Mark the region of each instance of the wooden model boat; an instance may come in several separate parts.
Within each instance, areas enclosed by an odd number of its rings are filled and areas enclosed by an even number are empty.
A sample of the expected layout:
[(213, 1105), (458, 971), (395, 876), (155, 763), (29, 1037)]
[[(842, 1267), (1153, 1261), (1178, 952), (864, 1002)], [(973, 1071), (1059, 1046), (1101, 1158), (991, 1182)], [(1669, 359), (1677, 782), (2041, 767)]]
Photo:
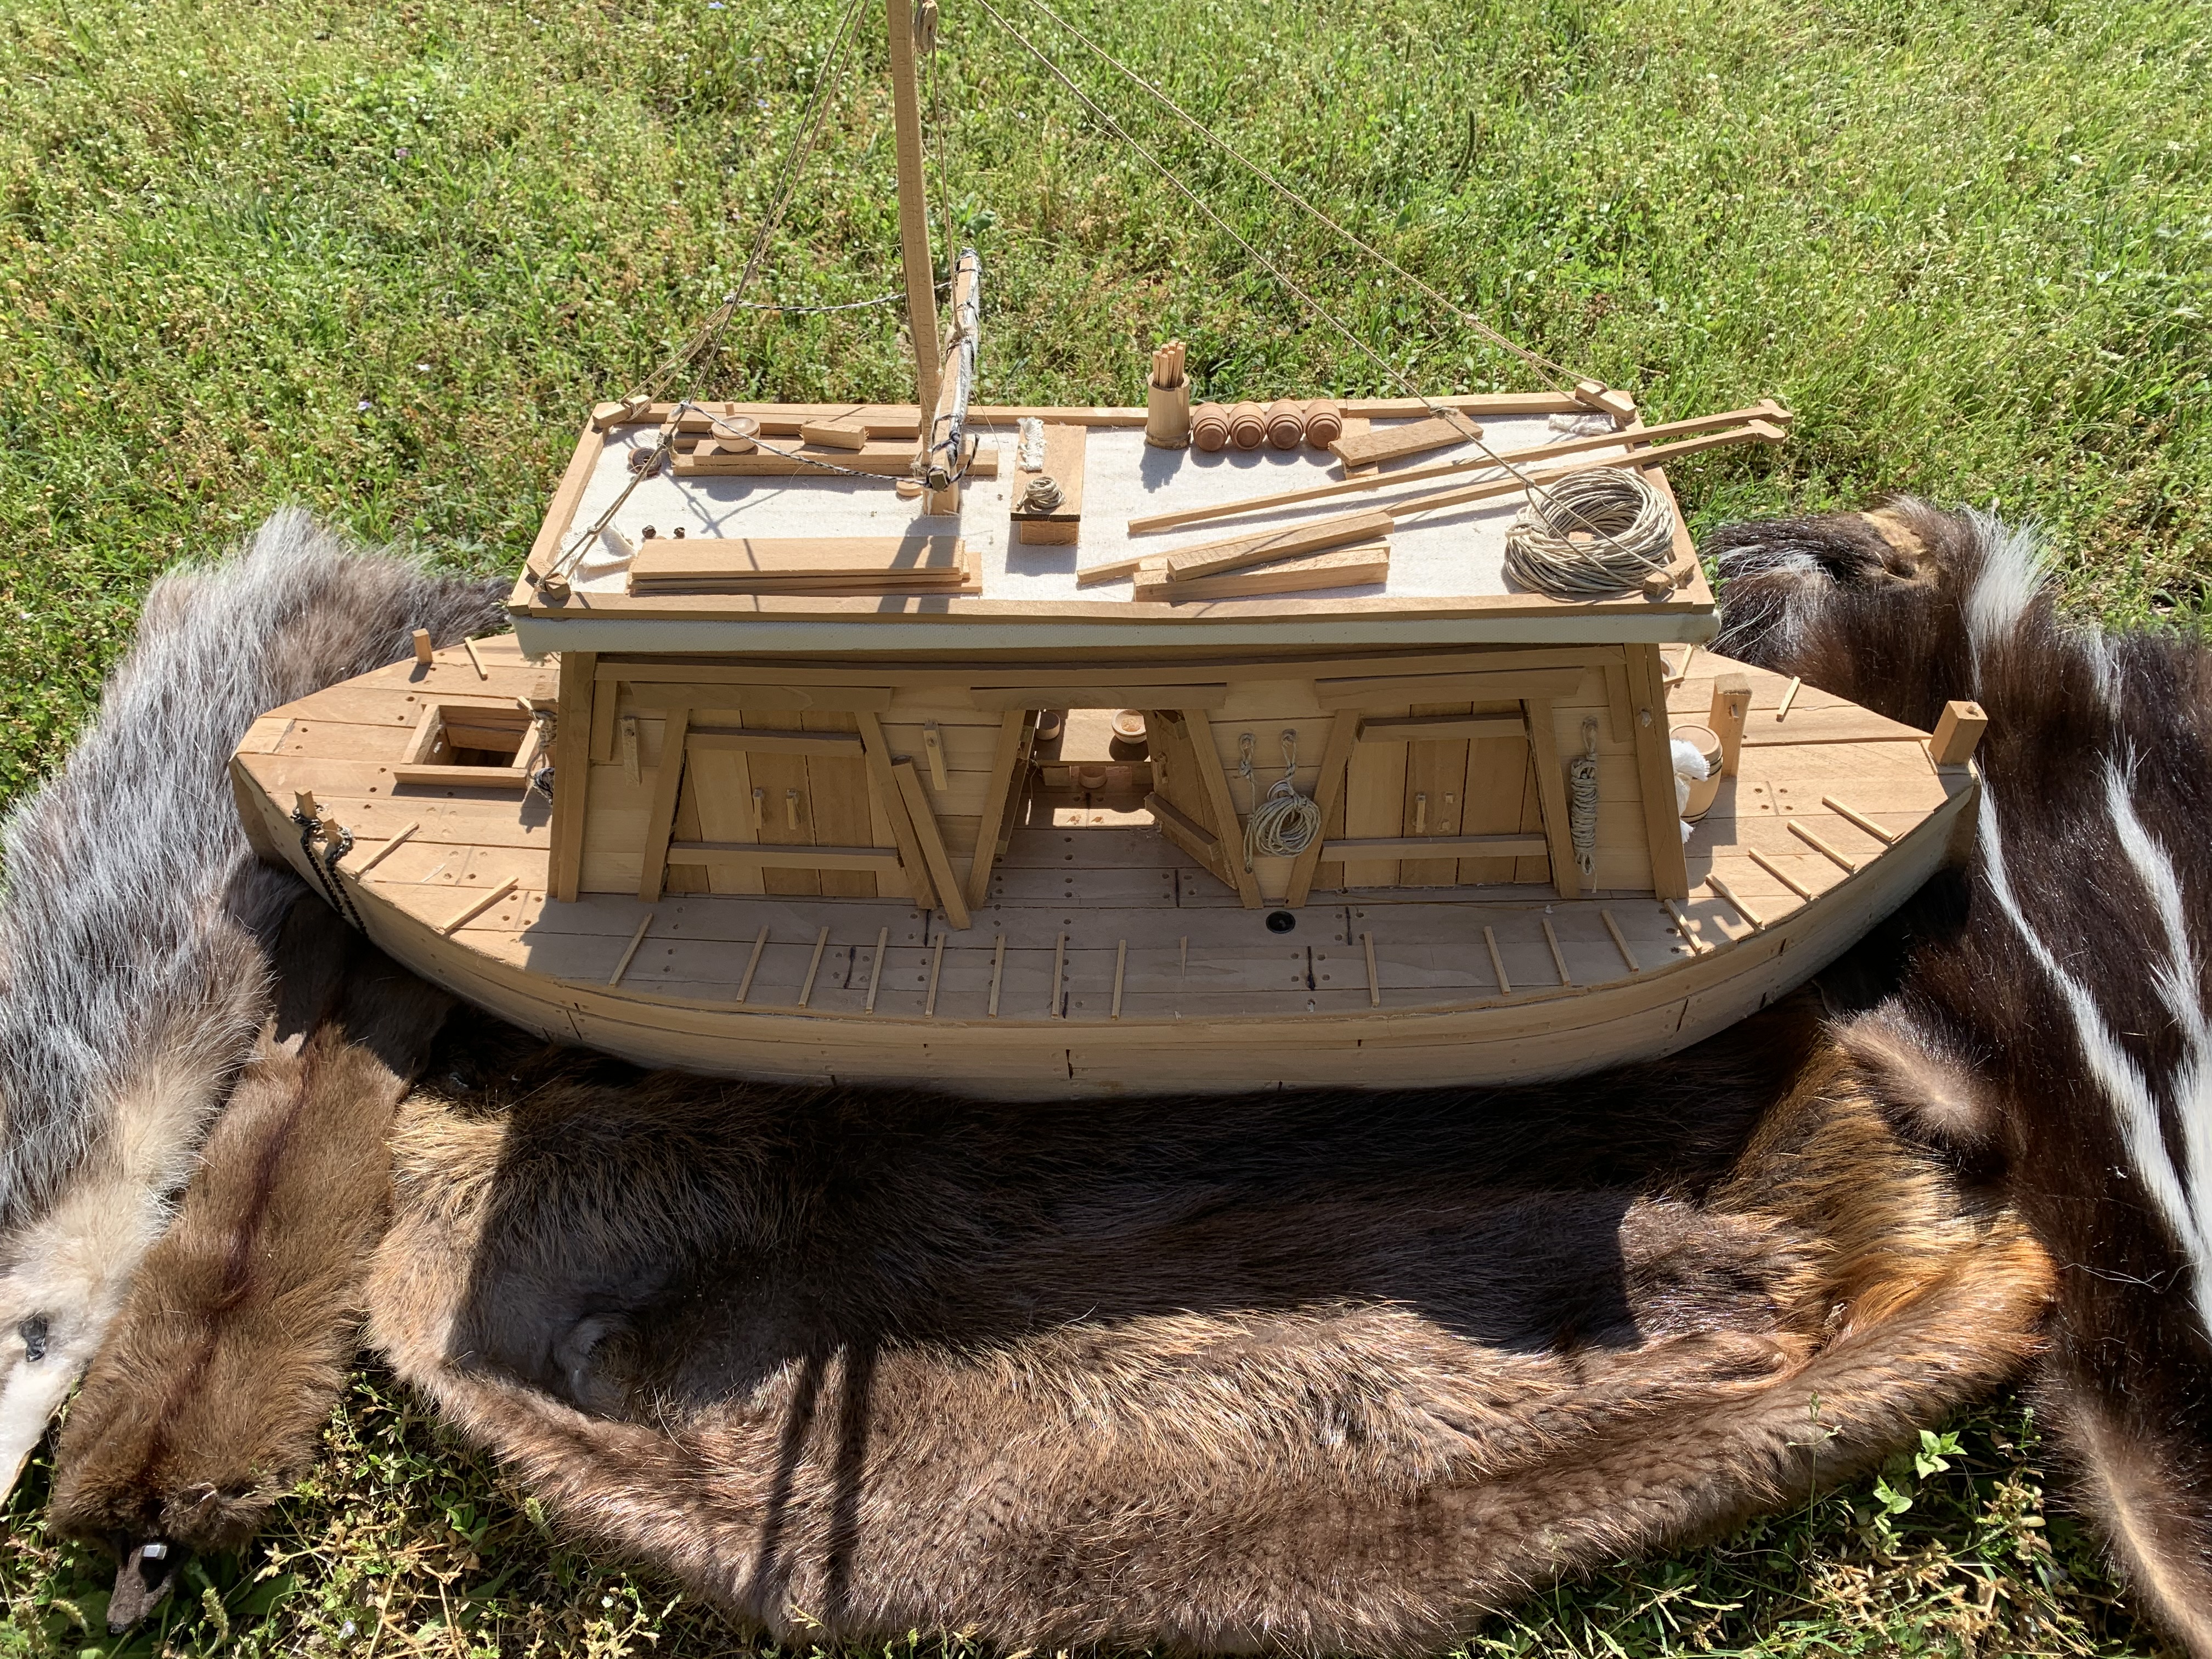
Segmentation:
[[(1773, 404), (1648, 429), (1618, 390), (1300, 402), (1194, 414), (1177, 347), (1156, 353), (1144, 406), (1013, 409), (969, 404), (982, 313), (974, 254), (955, 262), (952, 344), (940, 354), (918, 184), (902, 176), (921, 396), (910, 405), (719, 404), (634, 398), (594, 410), (510, 602), (515, 631), (368, 675), (269, 713), (246, 738), (234, 774), (256, 845), (316, 881), (395, 959), (518, 1024), (640, 1061), (757, 1079), (911, 1082), (1002, 1095), (1504, 1081), (1586, 1071), (1686, 1046), (1802, 982), (1901, 902), (1942, 861), (1973, 791), (1974, 712), (1961, 706), (1934, 736), (1701, 652), (1717, 613), (1662, 469), (1716, 442), (1780, 440), (1788, 415)], [(1564, 596), (1516, 580), (1506, 555), (1523, 506), (1593, 471), (1639, 479), (1645, 578), (1611, 594)], [(1723, 764), (1686, 838), (1670, 737), (1684, 725)], [(890, 0), (903, 142), (913, 112), (901, 0)], [(1617, 538), (1602, 527), (1552, 544), (1569, 561)], [(1259, 445), (1201, 447), (1258, 420)]]

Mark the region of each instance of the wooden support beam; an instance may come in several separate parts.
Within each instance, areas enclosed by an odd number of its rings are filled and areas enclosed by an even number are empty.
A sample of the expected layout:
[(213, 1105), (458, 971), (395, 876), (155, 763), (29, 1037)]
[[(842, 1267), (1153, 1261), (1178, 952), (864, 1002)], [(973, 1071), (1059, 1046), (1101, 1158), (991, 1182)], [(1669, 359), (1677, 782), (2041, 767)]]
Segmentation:
[(830, 931), (829, 926), (825, 925), (819, 929), (797, 1006), (802, 1008), (808, 1006), (825, 950)]
[(1255, 874), (1243, 866), (1243, 827), (1230, 792), (1221, 757), (1206, 711), (1180, 702), (1173, 705), (1183, 716), (1195, 754), (1198, 772), (1221, 843), (1221, 855), (1243, 904), (1248, 908), (1260, 908), (1261, 899)]
[[(643, 902), (656, 903), (663, 895), (668, 849), (672, 837), (683, 774), (690, 708), (686, 702), (666, 707), (661, 753), (648, 811), (638, 896)], [(559, 803), (556, 781), (556, 809)]]
[(939, 828), (913, 760), (902, 756), (892, 763), (896, 781), (933, 885), (951, 927), (964, 932), (971, 926), (970, 914), (962, 896)]
[(1004, 828), (1013, 810), (1019, 773), (1024, 768), (1035, 727), (1035, 712), (1022, 707), (1008, 709), (1002, 717), (974, 853), (963, 894), (969, 907), (980, 908), (988, 896), (989, 879)]
[(1557, 739), (1555, 707), (1547, 699), (1530, 699), (1524, 703), (1528, 742), (1536, 778), (1539, 805), (1553, 884), (1562, 900), (1579, 899), (1581, 874), (1573, 848), (1563, 762)]
[[(587, 813), (591, 742), (595, 716), (597, 653), (569, 651), (560, 653), (554, 754), (555, 781), (550, 832), (549, 896), (566, 903), (578, 899)], [(616, 687), (603, 693), (611, 704)]]
[(1347, 473), (1356, 469), (1379, 465), (1427, 452), (1480, 439), (1483, 428), (1469, 420), (1436, 416), (1403, 425), (1372, 428), (1364, 434), (1342, 436), (1328, 446)]
[(747, 964), (735, 1000), (741, 1005), (746, 1002), (769, 936), (769, 928), (764, 924), (760, 929), (748, 959)]
[(1379, 1007), (1381, 1004), (1380, 992), (1372, 932), (1364, 932), (1361, 936), (1370, 1007)]
[(879, 723), (872, 711), (861, 710), (854, 715), (864, 745), (864, 757), (867, 769), (893, 831), (902, 872), (909, 884), (911, 896), (919, 909), (937, 908), (938, 900), (917, 830), (910, 820)]
[[(1334, 714), (1320, 765), (1314, 795), (1321, 824), (1325, 827), (1342, 798), (1354, 744), (1365, 736), (1365, 729), (1376, 722), (1364, 720), (1353, 710), (1340, 710)], [(1285, 901), (1286, 907), (1295, 910), (1307, 902), (1322, 858), (1324, 836), (1317, 832), (1294, 860)]]
[(1661, 685), (1664, 667), (1656, 645), (1634, 644), (1626, 647), (1631, 699), (1635, 707), (1632, 736), (1638, 771), (1638, 782), (1655, 893), (1662, 900), (1686, 898), (1689, 890), (1686, 861), (1677, 811), (1667, 704)]
[(1897, 834), (1886, 829), (1879, 823), (1829, 795), (1821, 796), (1822, 804), (1867, 834), (1886, 845), (1893, 843), (1898, 838)]
[(1791, 819), (1787, 825), (1793, 835), (1849, 873), (1856, 874), (1861, 867), (1861, 861), (1850, 857), (1800, 823)]

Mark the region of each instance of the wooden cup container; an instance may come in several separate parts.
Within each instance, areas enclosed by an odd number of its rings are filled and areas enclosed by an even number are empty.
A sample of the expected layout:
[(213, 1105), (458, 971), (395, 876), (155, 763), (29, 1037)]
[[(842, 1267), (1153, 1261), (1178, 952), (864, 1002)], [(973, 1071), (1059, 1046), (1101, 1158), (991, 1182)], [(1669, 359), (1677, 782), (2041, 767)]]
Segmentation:
[(1267, 443), (1275, 449), (1287, 451), (1296, 449), (1304, 439), (1305, 420), (1303, 406), (1295, 400), (1279, 399), (1268, 406), (1265, 416)]
[(1228, 410), (1217, 403), (1207, 403), (1200, 405), (1193, 414), (1191, 422), (1191, 440), (1197, 448), (1206, 453), (1218, 452), (1226, 447), (1230, 440), (1230, 418)]
[(1148, 384), (1145, 441), (1148, 446), (1166, 448), (1182, 448), (1191, 442), (1193, 421), (1190, 402), (1190, 383), (1187, 378), (1171, 388)]
[(1239, 450), (1249, 451), (1259, 447), (1267, 436), (1266, 416), (1259, 404), (1246, 401), (1237, 405), (1229, 413), (1228, 423), (1230, 441)]

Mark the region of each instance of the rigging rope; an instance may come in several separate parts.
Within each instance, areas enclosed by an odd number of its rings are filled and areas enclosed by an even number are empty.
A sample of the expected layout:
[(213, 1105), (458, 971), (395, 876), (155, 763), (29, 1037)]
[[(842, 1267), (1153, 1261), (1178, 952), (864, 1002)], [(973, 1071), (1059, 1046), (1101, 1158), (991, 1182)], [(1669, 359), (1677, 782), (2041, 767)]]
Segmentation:
[[(1091, 112), (1105, 129), (1154, 169), (1168, 185), (1190, 202), (1207, 219), (1297, 299), (1369, 362), (1406, 395), (1468, 434), (1468, 440), (1494, 465), (1519, 481), (1534, 502), (1543, 499), (1550, 487), (1539, 483), (1486, 442), (1462, 413), (1422, 394), (1401, 371), (1365, 343), (1320, 301), (1298, 285), (1143, 145), (1046, 53), (1017, 28), (988, 0), (975, 0), (975, 3)], [(1583, 527), (1609, 544), (1613, 538), (1601, 526), (1585, 523)], [(1567, 515), (1579, 519), (1579, 514), (1569, 507)]]
[[(811, 106), (802, 118), (784, 164), (781, 191), (764, 218), (740, 279), (692, 339), (622, 401), (628, 402), (641, 396), (655, 401), (690, 364), (718, 346), (720, 336), (755, 278), (775, 233), (793, 201), (804, 166), (817, 141), (834, 91), (842, 80), (845, 49), (866, 0), (852, 0), (842, 20), (815, 89)], [(628, 483), (592, 525), (553, 558), (538, 586), (565, 584), (569, 571), (599, 537), (641, 483), (659, 471), (672, 448), (677, 421), (672, 416), (647, 465), (633, 468)]]
[(1517, 356), (1555, 384), (1582, 378), (1556, 362), (1520, 343), (1453, 301), (1340, 223), (1261, 165), (1246, 156), (1226, 140), (1183, 109), (1158, 88), (1113, 56), (1054, 11), (1044, 0), (1028, 1), (1084, 47), (1158, 102), (1204, 139), (1363, 254), (1378, 263), (1452, 314), (1490, 345)]

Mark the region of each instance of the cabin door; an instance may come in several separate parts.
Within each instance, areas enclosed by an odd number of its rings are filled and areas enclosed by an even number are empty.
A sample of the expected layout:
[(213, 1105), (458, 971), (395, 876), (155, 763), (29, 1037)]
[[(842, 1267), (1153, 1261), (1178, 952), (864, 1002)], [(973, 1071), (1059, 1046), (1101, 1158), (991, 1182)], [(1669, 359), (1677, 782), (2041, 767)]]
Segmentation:
[[(823, 853), (867, 849), (896, 857), (896, 846), (884, 805), (872, 789), (855, 714), (747, 709), (732, 726), (718, 714), (715, 726), (687, 734), (684, 770), (675, 816), (666, 885), (669, 890), (850, 897), (906, 896), (896, 872), (820, 863)], [(756, 861), (753, 856), (685, 862), (687, 848), (793, 848), (791, 864)]]
[[(1571, 867), (1563, 778), (1547, 779), (1541, 766), (1558, 763), (1536, 721), (1551, 722), (1550, 703), (1509, 702), (1419, 703), (1361, 710), (1346, 769), (1340, 822), (1329, 824), (1328, 853), (1318, 872), (1317, 886), (1354, 888), (1554, 884), (1555, 861), (1563, 855)], [(1559, 890), (1573, 890), (1572, 877)]]

